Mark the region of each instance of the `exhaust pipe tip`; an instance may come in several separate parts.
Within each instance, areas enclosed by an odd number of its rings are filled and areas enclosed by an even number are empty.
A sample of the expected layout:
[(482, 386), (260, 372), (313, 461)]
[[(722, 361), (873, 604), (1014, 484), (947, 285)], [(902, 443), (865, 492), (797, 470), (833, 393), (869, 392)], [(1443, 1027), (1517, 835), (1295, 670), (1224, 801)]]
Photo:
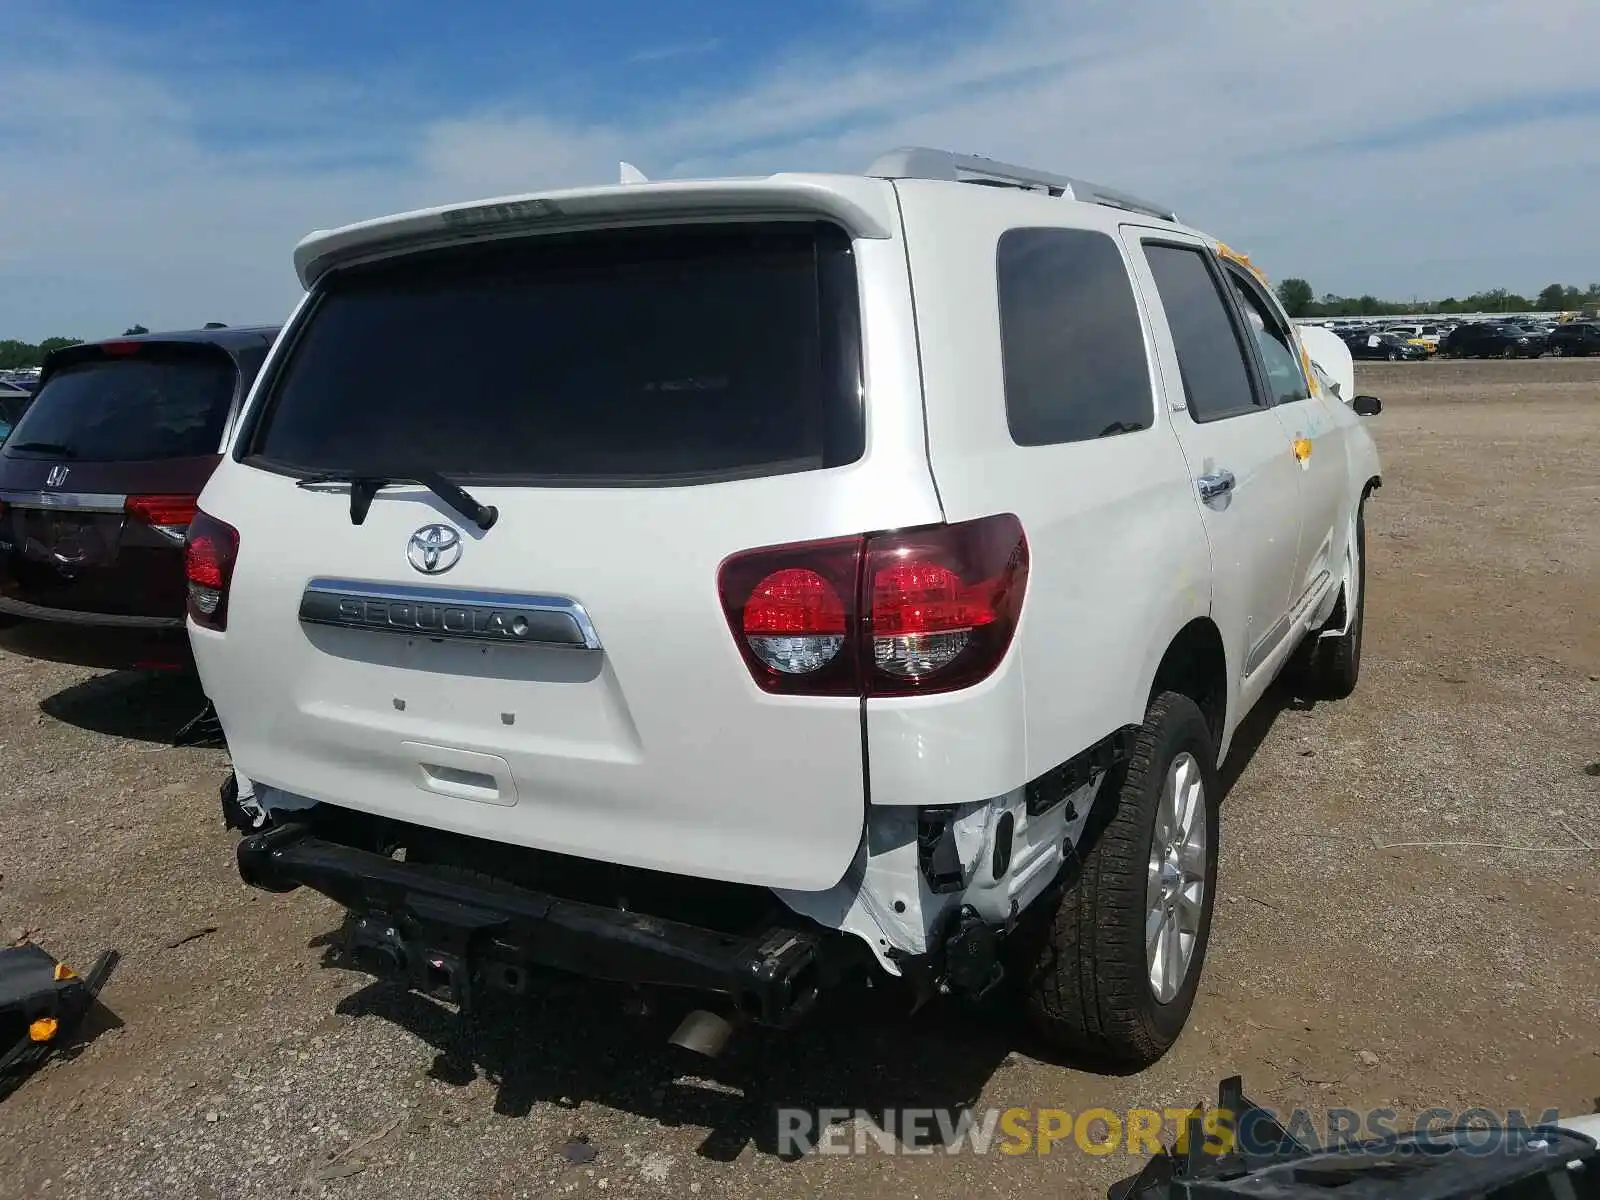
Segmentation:
[(669, 1043), (713, 1059), (720, 1056), (732, 1036), (733, 1026), (721, 1016), (704, 1010), (694, 1010), (686, 1016), (669, 1039)]

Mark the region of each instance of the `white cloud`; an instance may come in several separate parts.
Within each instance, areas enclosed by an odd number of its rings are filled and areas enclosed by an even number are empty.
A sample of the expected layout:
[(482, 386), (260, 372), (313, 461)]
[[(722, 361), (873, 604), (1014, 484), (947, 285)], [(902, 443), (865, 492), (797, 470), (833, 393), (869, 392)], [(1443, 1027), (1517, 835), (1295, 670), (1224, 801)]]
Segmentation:
[(722, 47), (724, 40), (718, 36), (695, 41), (648, 47), (637, 51), (630, 55), (628, 61), (634, 63), (654, 63), (710, 53)]
[(428, 113), (397, 77), (362, 82), (233, 70), (198, 87), (152, 69), (150, 47), (113, 43), (79, 27), (68, 38), (39, 11), (0, 19), (5, 41), (35, 47), (21, 76), (10, 70), (0, 125), (0, 337), (114, 333), (135, 320), (153, 327), (279, 318), (296, 295), (288, 251), (307, 230), (424, 204), (615, 178), (618, 158), (635, 162), (651, 176), (799, 169), (857, 169), (894, 144), (937, 144), (1080, 174), (1171, 202), (1186, 219), (1250, 251), (1272, 276), (1305, 275), (1319, 291), (1444, 294), (1500, 285), (1526, 290), (1599, 270), (1600, 96), (1593, 83), (1592, 47), (1600, 42), (1600, 13), (1591, 0), (1544, 0), (1531, 8), (1490, 0), (1342, 0), (1337, 5), (1265, 5), (1259, 0), (1135, 3), (1000, 0), (984, 28), (908, 41), (903, 33), (848, 56), (827, 45), (796, 45), (739, 79), (709, 78), (640, 106), (634, 118), (582, 121), (507, 103), (500, 109)]

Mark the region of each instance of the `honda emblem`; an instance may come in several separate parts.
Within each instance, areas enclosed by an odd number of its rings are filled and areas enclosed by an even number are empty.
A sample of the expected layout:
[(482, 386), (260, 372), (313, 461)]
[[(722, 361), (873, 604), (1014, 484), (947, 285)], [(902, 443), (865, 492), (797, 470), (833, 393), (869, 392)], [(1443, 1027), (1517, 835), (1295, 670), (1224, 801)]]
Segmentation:
[(46, 485), (53, 488), (60, 488), (66, 483), (70, 468), (64, 465), (56, 465), (51, 467), (46, 477)]

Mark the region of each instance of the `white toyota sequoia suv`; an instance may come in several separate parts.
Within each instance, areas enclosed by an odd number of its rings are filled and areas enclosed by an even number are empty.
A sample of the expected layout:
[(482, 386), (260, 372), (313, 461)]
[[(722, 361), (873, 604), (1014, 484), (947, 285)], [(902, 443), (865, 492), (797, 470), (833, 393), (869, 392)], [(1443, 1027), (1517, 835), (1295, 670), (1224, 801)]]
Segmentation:
[(1307, 695), (1347, 696), (1360, 666), (1364, 582), (1363, 506), (1380, 473), (1348, 364), (1310, 353), (1250, 264), (1154, 204), (1082, 181), (928, 149), (900, 149), (858, 176), (809, 174), (601, 186), (420, 211), (310, 235), (294, 254), (307, 293), (267, 361), (187, 539), (190, 639), (236, 768), (223, 796), (246, 882), (276, 892), (308, 885), (344, 906), (352, 960), (467, 1006), (487, 990), (523, 993), (544, 968), (703, 995), (712, 1020), (788, 1026), (852, 973), (899, 977), (917, 1001), (940, 992), (982, 997), (1007, 976), (1036, 1027), (1065, 1052), (1127, 1066), (1154, 1062), (1176, 1039), (1195, 998), (1217, 889), (1219, 764), (1240, 721), (1286, 667)]

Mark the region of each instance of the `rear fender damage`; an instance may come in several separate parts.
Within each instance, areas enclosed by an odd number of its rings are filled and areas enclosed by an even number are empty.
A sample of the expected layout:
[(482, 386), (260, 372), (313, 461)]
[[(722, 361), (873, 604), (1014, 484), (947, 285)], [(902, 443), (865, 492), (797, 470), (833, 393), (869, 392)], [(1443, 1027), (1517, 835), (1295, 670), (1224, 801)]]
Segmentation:
[(823, 892), (775, 891), (788, 908), (822, 925), (851, 933), (869, 946), (883, 971), (903, 976), (911, 962), (939, 956), (974, 920), (998, 935), (1009, 931), (1017, 917), (1053, 885), (1074, 853), (1106, 775), (1102, 768), (1042, 803), (1037, 787), (1022, 787), (990, 799), (956, 807), (876, 806), (869, 813), (866, 837), (849, 871), (835, 887)]

